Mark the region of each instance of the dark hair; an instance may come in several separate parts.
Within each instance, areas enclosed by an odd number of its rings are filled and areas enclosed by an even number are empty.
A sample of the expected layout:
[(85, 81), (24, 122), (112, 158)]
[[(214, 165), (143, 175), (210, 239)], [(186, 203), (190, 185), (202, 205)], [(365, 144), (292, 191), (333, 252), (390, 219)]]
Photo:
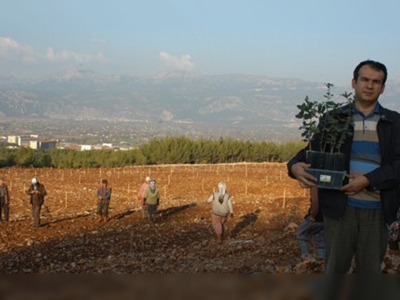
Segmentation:
[(353, 74), (353, 78), (356, 82), (358, 80), (359, 74), (360, 69), (365, 65), (367, 65), (378, 71), (382, 71), (384, 74), (384, 78), (382, 84), (384, 85), (387, 79), (387, 69), (385, 65), (379, 62), (371, 60), (367, 60), (360, 62), (354, 70)]
[(103, 179), (102, 182), (102, 184), (108, 184), (108, 181), (105, 179)]

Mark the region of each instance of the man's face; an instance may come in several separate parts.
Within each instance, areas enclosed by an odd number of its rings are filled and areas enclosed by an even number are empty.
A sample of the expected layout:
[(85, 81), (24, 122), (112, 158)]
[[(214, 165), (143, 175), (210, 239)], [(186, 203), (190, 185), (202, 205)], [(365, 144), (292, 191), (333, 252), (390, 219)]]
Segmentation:
[(359, 75), (357, 81), (354, 78), (352, 81), (352, 86), (355, 92), (355, 99), (362, 103), (376, 103), (379, 97), (383, 92), (385, 87), (383, 83), (384, 77), (384, 73), (375, 69), (368, 65), (364, 65), (359, 71)]

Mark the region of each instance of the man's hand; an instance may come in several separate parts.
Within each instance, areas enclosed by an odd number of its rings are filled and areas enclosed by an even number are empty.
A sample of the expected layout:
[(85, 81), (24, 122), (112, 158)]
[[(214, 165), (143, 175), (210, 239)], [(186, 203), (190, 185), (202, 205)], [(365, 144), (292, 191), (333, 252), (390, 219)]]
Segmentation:
[(301, 187), (310, 187), (315, 186), (315, 182), (317, 181), (317, 178), (306, 172), (305, 169), (310, 167), (312, 165), (301, 162), (298, 163), (294, 164), (293, 164), (291, 168), (291, 171), (296, 178), (300, 183)]
[(232, 212), (230, 215), (230, 218), (234, 218), (234, 216)]
[(349, 179), (349, 183), (342, 187), (340, 190), (344, 192), (348, 195), (353, 195), (360, 192), (361, 191), (370, 185), (370, 183), (366, 177), (362, 175), (352, 174), (348, 174), (350, 175), (347, 175)]

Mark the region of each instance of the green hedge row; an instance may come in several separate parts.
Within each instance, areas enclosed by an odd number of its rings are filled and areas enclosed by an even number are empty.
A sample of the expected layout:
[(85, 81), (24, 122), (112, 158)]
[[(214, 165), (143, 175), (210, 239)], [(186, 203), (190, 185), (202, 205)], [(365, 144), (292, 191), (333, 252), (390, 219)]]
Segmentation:
[(247, 162), (285, 162), (306, 144), (300, 141), (278, 144), (271, 142), (255, 142), (221, 138), (217, 140), (205, 139), (193, 140), (183, 137), (170, 137), (162, 139), (154, 138), (149, 142), (129, 151), (95, 150), (80, 151), (63, 149), (37, 150), (26, 148), (10, 149), (4, 146), (0, 148), (0, 167), (9, 167), (13, 166), (30, 167), (79, 168), (118, 167), (133, 165), (168, 164), (205, 164)]

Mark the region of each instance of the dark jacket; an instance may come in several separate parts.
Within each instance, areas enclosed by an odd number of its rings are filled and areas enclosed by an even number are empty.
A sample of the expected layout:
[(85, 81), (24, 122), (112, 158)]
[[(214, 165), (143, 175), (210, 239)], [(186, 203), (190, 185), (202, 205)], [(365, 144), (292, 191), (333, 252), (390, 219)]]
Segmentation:
[(8, 187), (7, 185), (3, 183), (4, 184), (0, 185), (0, 198), (4, 198), (4, 204), (9, 204), (9, 198), (10, 200), (9, 195)]
[[(377, 130), (381, 152), (381, 166), (378, 168), (364, 175), (370, 182), (369, 190), (379, 190), (387, 224), (390, 224), (396, 220), (396, 214), (400, 205), (399, 187), (400, 181), (400, 113), (383, 108), (381, 105), (378, 110), (381, 117), (377, 125)], [(343, 216), (347, 201), (347, 195), (343, 192), (339, 190), (320, 188), (318, 192), (321, 209), (324, 215), (334, 218), (339, 219)], [(308, 144), (307, 146), (296, 154), (287, 164), (290, 177), (295, 178), (291, 171), (292, 165), (298, 162), (306, 162), (306, 152), (309, 148)], [(353, 135), (347, 137), (339, 152), (346, 154), (346, 171), (349, 172), (352, 141)], [(312, 149), (315, 149), (319, 142), (318, 133), (311, 143)], [(343, 106), (342, 114), (348, 112), (348, 106)]]
[(32, 192), (35, 188), (34, 185), (31, 184), (27, 191), (26, 192), (27, 195), (30, 196), (30, 203), (33, 204), (31, 203), (42, 205), (44, 201), (44, 198), (47, 194), (47, 192), (43, 184), (37, 183), (37, 188), (36, 188), (39, 192), (39, 194), (31, 194), (31, 190)]
[(112, 191), (111, 187), (99, 187), (96, 194), (102, 200), (109, 201), (111, 199), (111, 195)]

